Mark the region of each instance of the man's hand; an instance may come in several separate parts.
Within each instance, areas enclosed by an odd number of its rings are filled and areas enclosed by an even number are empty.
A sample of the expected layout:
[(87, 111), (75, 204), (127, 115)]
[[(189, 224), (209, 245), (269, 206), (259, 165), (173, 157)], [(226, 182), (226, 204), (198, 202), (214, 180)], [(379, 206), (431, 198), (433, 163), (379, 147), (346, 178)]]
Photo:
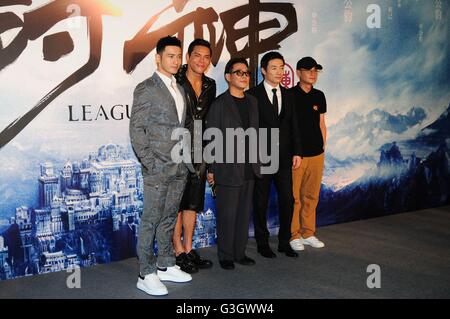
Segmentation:
[(208, 173), (207, 176), (207, 180), (209, 185), (213, 185), (215, 183), (214, 178), (214, 174), (212, 173)]
[(301, 163), (302, 160), (300, 156), (293, 156), (293, 164), (292, 168), (294, 169), (298, 169), (300, 167)]

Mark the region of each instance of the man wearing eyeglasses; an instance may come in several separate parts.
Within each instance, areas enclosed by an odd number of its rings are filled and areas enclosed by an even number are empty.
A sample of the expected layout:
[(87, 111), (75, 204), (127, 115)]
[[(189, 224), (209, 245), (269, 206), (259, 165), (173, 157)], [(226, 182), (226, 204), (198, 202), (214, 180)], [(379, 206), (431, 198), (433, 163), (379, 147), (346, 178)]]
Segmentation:
[(325, 115), (327, 108), (325, 96), (323, 92), (313, 87), (317, 81), (319, 73), (323, 67), (310, 57), (304, 57), (297, 62), (297, 74), (300, 80), (297, 86), (290, 89), (294, 102), (294, 106), (296, 110), (298, 126), (301, 137), (301, 154), (302, 159), (300, 167), (292, 170), (293, 182), (294, 208), (291, 226), (291, 235), (290, 244), (292, 248), (297, 251), (304, 250), (304, 245), (308, 245), (315, 248), (321, 248), (326, 245), (315, 236), (316, 228), (316, 208), (318, 204), (324, 164), (324, 156), (326, 137)]
[[(208, 168), (208, 183), (216, 187), (216, 205), (217, 209), (216, 220), (218, 257), (220, 266), (228, 271), (234, 269), (234, 262), (248, 266), (254, 265), (256, 261), (246, 256), (245, 252), (248, 239), (249, 222), (255, 179), (260, 176), (260, 163), (257, 155), (255, 160), (250, 160), (256, 152), (250, 153), (250, 149), (257, 146), (257, 133), (259, 126), (257, 99), (243, 92), (248, 88), (250, 77), (249, 67), (246, 60), (241, 58), (232, 58), (225, 67), (225, 78), (228, 83), (229, 89), (214, 101), (206, 118), (206, 129), (216, 128), (222, 132), (224, 142), (217, 148), (222, 148), (222, 161), (219, 157), (216, 149), (215, 157)], [(236, 135), (227, 134), (227, 129), (235, 130), (240, 129), (248, 132), (255, 131), (255, 140), (247, 136), (239, 136), (236, 144)], [(238, 143), (244, 143), (244, 153), (238, 150)], [(226, 146), (233, 145), (234, 155), (227, 154), (230, 150)], [(239, 162), (236, 157), (240, 157)]]

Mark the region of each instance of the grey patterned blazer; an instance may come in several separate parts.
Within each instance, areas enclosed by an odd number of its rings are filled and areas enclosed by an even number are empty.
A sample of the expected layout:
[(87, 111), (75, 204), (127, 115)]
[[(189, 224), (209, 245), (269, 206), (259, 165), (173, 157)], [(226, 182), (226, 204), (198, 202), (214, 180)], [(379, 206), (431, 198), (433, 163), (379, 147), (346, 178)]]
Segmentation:
[[(178, 128), (184, 128), (186, 113), (186, 106), (184, 109), (181, 124), (179, 121), (175, 101), (161, 78), (155, 72), (151, 77), (137, 85), (134, 92), (133, 103), (129, 127), (131, 143), (136, 154), (142, 165), (142, 169), (144, 180), (151, 178), (167, 179), (168, 177), (175, 176), (179, 168), (178, 165), (183, 165), (181, 169), (186, 171), (187, 175), (187, 169), (183, 163), (177, 164), (172, 161), (171, 154), (172, 149), (178, 142), (171, 139), (172, 132)], [(181, 85), (177, 84), (180, 91), (185, 99), (185, 94)]]

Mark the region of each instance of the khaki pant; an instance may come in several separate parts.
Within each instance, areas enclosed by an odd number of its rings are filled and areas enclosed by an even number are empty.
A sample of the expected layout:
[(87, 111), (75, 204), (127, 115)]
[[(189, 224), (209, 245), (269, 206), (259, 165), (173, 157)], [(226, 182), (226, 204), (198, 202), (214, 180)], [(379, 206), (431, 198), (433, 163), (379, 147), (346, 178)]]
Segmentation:
[(292, 171), (294, 204), (293, 215), (291, 226), (291, 240), (314, 236), (316, 229), (316, 209), (318, 204), (324, 164), (324, 152), (323, 154), (313, 157), (304, 157), (300, 167)]

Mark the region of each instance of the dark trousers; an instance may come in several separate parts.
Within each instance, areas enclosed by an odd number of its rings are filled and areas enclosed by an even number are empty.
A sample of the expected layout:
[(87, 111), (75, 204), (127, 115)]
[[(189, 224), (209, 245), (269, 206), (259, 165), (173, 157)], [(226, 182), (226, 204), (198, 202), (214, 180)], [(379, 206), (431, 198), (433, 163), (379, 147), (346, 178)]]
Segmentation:
[(279, 245), (281, 247), (288, 245), (291, 235), (291, 224), (294, 200), (292, 192), (292, 171), (290, 167), (289, 169), (281, 169), (276, 174), (270, 175), (263, 175), (261, 179), (257, 179), (255, 182), (254, 196), (253, 200), (254, 204), (253, 218), (255, 233), (255, 238), (257, 242), (258, 248), (268, 246), (268, 242), (270, 234), (267, 225), (267, 211), (269, 200), (270, 190), (272, 181), (274, 181), (278, 197), (279, 222), (280, 226), (278, 235)]
[(221, 185), (216, 185), (216, 205), (217, 211), (216, 220), (218, 256), (219, 260), (239, 260), (245, 257), (245, 251), (248, 240), (249, 221), (252, 202), (252, 196), (254, 188), (254, 180), (244, 181), (244, 183), (241, 187), (232, 187)]

